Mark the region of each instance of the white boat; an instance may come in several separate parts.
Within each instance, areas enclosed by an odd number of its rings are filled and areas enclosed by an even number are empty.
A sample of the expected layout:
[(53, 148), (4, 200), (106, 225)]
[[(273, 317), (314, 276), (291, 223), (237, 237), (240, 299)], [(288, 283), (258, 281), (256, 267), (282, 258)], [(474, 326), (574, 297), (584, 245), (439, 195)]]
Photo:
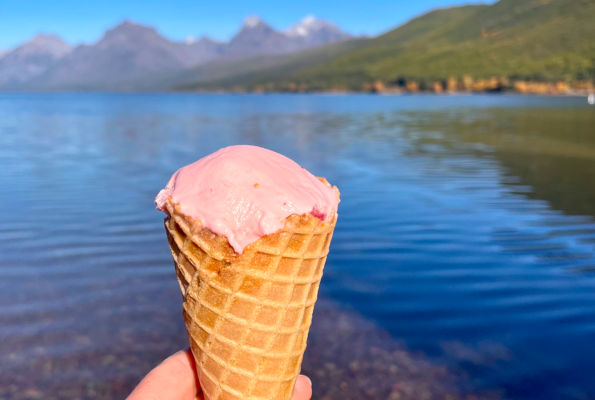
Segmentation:
[(588, 104), (593, 105), (595, 105), (595, 94), (589, 94), (587, 98), (587, 100)]

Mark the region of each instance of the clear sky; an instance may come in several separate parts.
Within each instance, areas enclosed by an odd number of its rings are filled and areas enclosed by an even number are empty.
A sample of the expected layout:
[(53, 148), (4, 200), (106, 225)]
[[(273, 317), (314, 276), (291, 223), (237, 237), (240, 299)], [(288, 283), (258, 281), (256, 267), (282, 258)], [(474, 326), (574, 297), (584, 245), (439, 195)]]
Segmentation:
[(170, 0), (164, 1), (142, 0), (102, 0), (0, 0), (0, 49), (9, 49), (29, 39), (38, 33), (55, 33), (72, 44), (96, 42), (105, 30), (125, 19), (129, 19), (154, 26), (164, 35), (172, 39), (182, 40), (189, 36), (201, 36), (205, 34), (220, 40), (227, 40), (235, 33), (246, 16), (257, 15), (277, 29), (285, 29), (308, 14), (331, 20), (347, 31), (356, 34), (374, 35), (399, 25), (415, 16), (431, 9), (473, 3), (465, 0), (299, 0), (282, 1), (266, 0)]

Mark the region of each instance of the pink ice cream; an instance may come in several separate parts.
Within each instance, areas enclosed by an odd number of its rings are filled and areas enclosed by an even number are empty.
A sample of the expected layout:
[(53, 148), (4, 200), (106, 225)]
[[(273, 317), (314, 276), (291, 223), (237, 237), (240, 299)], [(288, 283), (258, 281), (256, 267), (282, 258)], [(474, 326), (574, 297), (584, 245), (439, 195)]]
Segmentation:
[(224, 235), (237, 253), (241, 253), (246, 246), (263, 236), (277, 231), (283, 227), (285, 218), (293, 214), (311, 214), (325, 221), (336, 215), (339, 200), (336, 188), (322, 182), (301, 166), (281, 154), (256, 146), (241, 145), (226, 147), (180, 169), (172, 176), (164, 189), (160, 191), (155, 200), (158, 209), (167, 212), (165, 205), (170, 196), (174, 204), (179, 205), (181, 213), (200, 220), (204, 226), (219, 235)]

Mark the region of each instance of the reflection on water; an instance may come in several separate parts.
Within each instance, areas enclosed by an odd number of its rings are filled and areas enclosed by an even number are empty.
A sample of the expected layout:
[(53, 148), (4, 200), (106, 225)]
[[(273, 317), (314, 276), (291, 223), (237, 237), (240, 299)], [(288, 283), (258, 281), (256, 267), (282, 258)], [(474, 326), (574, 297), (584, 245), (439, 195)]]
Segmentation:
[(0, 367), (0, 398), (121, 398), (154, 363), (186, 344), (179, 295), (159, 212), (154, 211), (151, 199), (175, 169), (225, 145), (244, 143), (261, 145), (282, 152), (341, 187), (340, 220), (327, 264), (304, 370), (313, 377), (317, 396), (335, 398), (460, 398), (472, 393), (483, 398), (587, 398), (595, 396), (590, 370), (595, 353), (591, 345), (595, 329), (595, 208), (595, 113), (579, 99), (508, 96), (278, 96), (53, 94), (27, 95), (0, 95), (0, 204), (5, 211), (0, 218), (0, 352), (5, 356)]
[(521, 192), (533, 199), (547, 200), (552, 207), (568, 214), (595, 216), (595, 163), (595, 111), (588, 109), (524, 108), (522, 109), (489, 109), (476, 112), (471, 116), (468, 112), (452, 112), (412, 113), (405, 123), (409, 131), (442, 132), (438, 137), (429, 137), (425, 135), (419, 142), (424, 145), (447, 145), (453, 139), (477, 145), (477, 153), (493, 153), (509, 177), (502, 183), (517, 186), (525, 184), (528, 188), (517, 188)]

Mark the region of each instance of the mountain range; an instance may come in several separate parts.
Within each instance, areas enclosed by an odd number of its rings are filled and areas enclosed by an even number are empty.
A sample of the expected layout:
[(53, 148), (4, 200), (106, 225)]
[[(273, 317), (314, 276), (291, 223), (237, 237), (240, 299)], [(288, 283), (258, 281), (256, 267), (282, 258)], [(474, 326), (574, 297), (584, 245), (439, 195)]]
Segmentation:
[(279, 91), (376, 90), (406, 88), (410, 82), (412, 90), (432, 90), (452, 86), (456, 90), (497, 90), (508, 85), (514, 90), (524, 91), (516, 83), (537, 82), (552, 83), (545, 87), (535, 87), (533, 91), (563, 92), (572, 85), (583, 90), (593, 90), (595, 75), (595, 0), (501, 0), (492, 4), (482, 4), (433, 10), (381, 35), (371, 38), (358, 38), (272, 59), (255, 59), (240, 66), (227, 64), (211, 63), (195, 68), (193, 74), (186, 72), (176, 88), (190, 90), (216, 90)]
[(73, 47), (54, 35), (38, 35), (30, 41), (0, 55), (0, 89), (9, 90), (133, 90), (145, 79), (173, 74), (215, 60), (226, 60), (231, 63), (241, 58), (262, 55), (287, 54), (351, 38), (352, 37), (331, 23), (308, 16), (285, 32), (277, 31), (255, 15), (247, 18), (239, 31), (227, 42), (219, 42), (207, 37), (183, 42), (172, 41), (162, 36), (153, 28), (127, 20), (107, 31), (99, 41), (89, 45), (85, 44)]
[(0, 89), (28, 90), (153, 90), (228, 91), (322, 91), (335, 90), (376, 91), (457, 90), (474, 91), (511, 89), (532, 92), (592, 91), (595, 83), (595, 0), (500, 0), (494, 3), (471, 5), (433, 10), (381, 35), (369, 38), (353, 37), (326, 21), (308, 17), (285, 31), (276, 30), (257, 17), (248, 17), (239, 31), (227, 43), (205, 38), (178, 43), (164, 38), (153, 28), (126, 21), (110, 30), (96, 43), (72, 48), (55, 36), (41, 35), (0, 57)]

